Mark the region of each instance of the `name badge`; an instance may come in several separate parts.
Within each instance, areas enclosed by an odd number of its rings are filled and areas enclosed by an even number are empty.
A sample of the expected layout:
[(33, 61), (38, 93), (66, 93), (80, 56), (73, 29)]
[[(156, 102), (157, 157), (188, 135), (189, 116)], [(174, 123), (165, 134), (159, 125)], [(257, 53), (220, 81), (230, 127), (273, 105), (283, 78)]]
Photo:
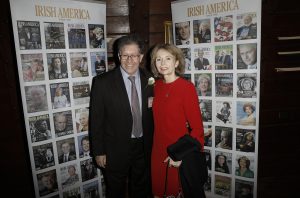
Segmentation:
[(154, 97), (149, 97), (148, 100), (148, 108), (152, 108), (152, 105)]

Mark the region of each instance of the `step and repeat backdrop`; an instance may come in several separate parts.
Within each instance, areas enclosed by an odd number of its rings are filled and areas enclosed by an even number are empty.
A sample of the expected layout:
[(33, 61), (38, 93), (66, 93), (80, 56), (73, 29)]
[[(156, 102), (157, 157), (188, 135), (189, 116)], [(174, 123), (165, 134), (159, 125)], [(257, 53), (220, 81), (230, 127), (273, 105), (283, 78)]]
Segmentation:
[(209, 180), (205, 185), (206, 197), (256, 197), (257, 182), (258, 144), (260, 68), (261, 9), (261, 0), (248, 1), (244, 0), (194, 0), (182, 1), (175, 1), (171, 3), (174, 43), (185, 53), (186, 63), (185, 78), (193, 82), (197, 90), (205, 129), (205, 148), (207, 163), (209, 171)]
[(95, 167), (89, 154), (90, 148), (88, 134), (89, 99), (92, 77), (107, 71), (106, 22), (106, 3), (97, 1), (45, 0), (26, 1), (22, 0), (10, 0), (11, 12), (15, 43), (15, 47), (26, 129), (31, 165), (36, 197), (82, 197), (86, 198), (105, 197), (105, 188), (101, 171)]

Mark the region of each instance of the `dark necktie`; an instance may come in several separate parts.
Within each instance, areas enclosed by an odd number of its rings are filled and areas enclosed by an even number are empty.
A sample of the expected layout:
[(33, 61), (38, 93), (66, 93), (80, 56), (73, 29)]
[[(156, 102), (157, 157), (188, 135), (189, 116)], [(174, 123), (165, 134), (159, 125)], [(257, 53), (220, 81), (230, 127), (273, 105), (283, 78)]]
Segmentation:
[(133, 123), (132, 134), (136, 137), (140, 137), (142, 132), (142, 123), (140, 109), (139, 101), (137, 92), (135, 84), (135, 76), (130, 76), (128, 77), (131, 82), (131, 105), (132, 111)]
[(64, 155), (64, 162), (67, 162), (68, 160), (67, 155)]

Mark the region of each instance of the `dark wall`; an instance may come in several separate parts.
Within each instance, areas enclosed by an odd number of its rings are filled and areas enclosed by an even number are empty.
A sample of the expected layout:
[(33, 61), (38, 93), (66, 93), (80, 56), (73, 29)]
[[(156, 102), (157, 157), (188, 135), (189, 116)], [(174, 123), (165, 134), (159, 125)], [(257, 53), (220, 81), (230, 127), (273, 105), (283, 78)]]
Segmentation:
[(1, 94), (0, 98), (1, 122), (1, 175), (2, 181), (1, 190), (4, 191), (14, 197), (21, 197), (25, 195), (29, 197), (34, 197), (34, 192), (28, 148), (22, 108), (18, 77), (17, 65), (15, 55), (11, 21), (10, 16), (10, 9), (8, 0), (6, 0), (1, 2), (0, 15), (0, 29), (1, 62), (0, 85)]
[[(300, 40), (279, 41), (277, 36), (300, 36), (299, 12), (297, 0), (263, 0), (262, 19), (261, 79), (259, 135), (258, 166), (258, 197), (264, 198), (269, 197), (275, 198), (280, 197), (294, 197), (293, 195), (298, 194), (297, 183), (299, 174), (298, 168), (300, 152), (300, 147), (298, 142), (300, 121), (300, 85), (300, 72), (276, 72), (275, 67), (300, 67), (300, 54), (281, 56), (276, 52), (283, 51), (300, 50)], [(0, 83), (1, 95), (0, 107), (2, 116), (1, 137), (1, 174), (4, 185), (0, 188), (14, 195), (34, 197), (34, 191), (31, 172), (26, 135), (24, 124), (17, 69), (11, 25), (8, 0), (1, 1), (0, 16), (1, 30), (0, 35), (1, 57)], [(164, 42), (164, 21), (171, 20), (170, 0), (163, 1), (159, 0), (140, 1), (136, 0), (107, 0), (107, 32), (109, 37), (119, 36), (133, 32), (142, 34), (149, 47), (156, 43)]]

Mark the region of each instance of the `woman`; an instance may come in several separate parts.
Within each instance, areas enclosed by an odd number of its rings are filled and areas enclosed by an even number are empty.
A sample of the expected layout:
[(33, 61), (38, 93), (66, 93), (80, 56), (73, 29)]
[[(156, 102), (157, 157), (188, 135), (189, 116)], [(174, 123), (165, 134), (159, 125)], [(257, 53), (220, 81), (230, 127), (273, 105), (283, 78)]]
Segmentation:
[(179, 191), (178, 167), (181, 165), (182, 161), (174, 161), (167, 155), (167, 147), (171, 144), (175, 143), (180, 137), (187, 133), (186, 121), (188, 122), (191, 129), (190, 134), (200, 142), (203, 151), (204, 139), (204, 133), (202, 119), (198, 102), (197, 94), (194, 85), (190, 82), (181, 77), (185, 69), (184, 56), (181, 50), (173, 45), (167, 44), (163, 44), (155, 47), (152, 52), (151, 63), (151, 68), (154, 75), (160, 78), (155, 84), (154, 89), (153, 112), (155, 125), (151, 164), (152, 174), (152, 183), (153, 193), (156, 198), (163, 196), (167, 162), (169, 162), (168, 178), (167, 195), (176, 195)]
[(242, 144), (239, 145), (240, 150), (244, 152), (254, 152), (255, 148), (254, 133), (250, 131), (246, 133), (245, 134), (243, 138)]
[(245, 156), (243, 156), (239, 158), (238, 161), (239, 168), (237, 169), (236, 169), (235, 173), (238, 177), (239, 176), (250, 178), (253, 178), (254, 176), (254, 172), (249, 168), (250, 166), (250, 160)]
[(244, 103), (243, 110), (247, 115), (241, 119), (239, 123), (240, 125), (251, 126), (255, 126), (256, 123), (256, 119), (254, 114), (255, 108), (251, 103), (246, 103), (245, 105)]
[(197, 84), (198, 84), (198, 95), (201, 96), (209, 96), (213, 95), (211, 93), (211, 88), (210, 86), (211, 80), (209, 76), (210, 75), (204, 74), (200, 74), (200, 76), (199, 76)]
[(220, 172), (229, 174), (230, 172), (229, 173), (229, 168), (227, 164), (227, 158), (226, 156), (222, 154), (218, 154), (216, 157), (215, 162), (215, 170), (216, 172)]
[(63, 89), (59, 86), (58, 86), (55, 91), (54, 103), (53, 104), (54, 109), (60, 108), (67, 107), (68, 103), (68, 99), (67, 99), (66, 95), (63, 94)]

